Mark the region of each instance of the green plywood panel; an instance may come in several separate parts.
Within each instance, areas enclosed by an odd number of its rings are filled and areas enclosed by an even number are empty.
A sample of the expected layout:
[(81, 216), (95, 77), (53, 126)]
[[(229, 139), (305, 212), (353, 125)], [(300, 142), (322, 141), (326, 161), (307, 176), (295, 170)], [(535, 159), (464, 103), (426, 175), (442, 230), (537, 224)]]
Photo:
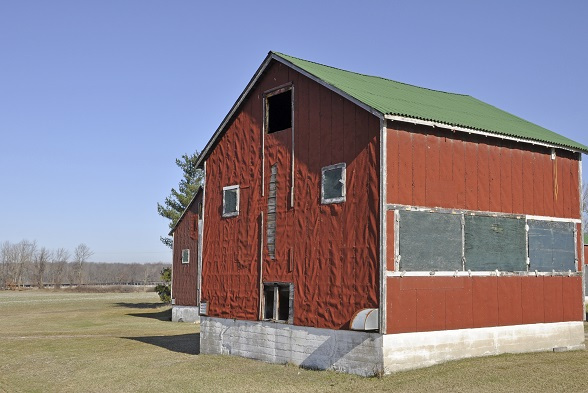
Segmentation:
[(412, 211), (399, 211), (399, 239), (400, 269), (410, 271), (447, 271), (462, 270), (462, 242), (461, 215)]
[(474, 271), (490, 271), (498, 269), (500, 271), (526, 271), (526, 242), (525, 219), (465, 215), (465, 249), (466, 269)]
[(457, 94), (423, 88), (379, 77), (366, 75), (343, 70), (279, 53), (271, 53), (302, 69), (315, 77), (347, 94), (351, 97), (383, 114), (400, 116), (442, 123), (449, 125), (465, 127), (497, 134), (550, 143), (588, 152), (588, 147), (584, 145), (490, 105), (468, 95)]
[(539, 220), (528, 220), (529, 230), (529, 248), (530, 270), (545, 271), (576, 271), (575, 254), (574, 227), (573, 223), (543, 221)]

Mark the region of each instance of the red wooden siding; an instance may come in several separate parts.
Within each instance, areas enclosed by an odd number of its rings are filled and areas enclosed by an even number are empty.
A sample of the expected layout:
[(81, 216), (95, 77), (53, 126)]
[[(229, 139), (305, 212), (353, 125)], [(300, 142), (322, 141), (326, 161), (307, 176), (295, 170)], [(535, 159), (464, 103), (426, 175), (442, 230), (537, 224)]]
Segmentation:
[(568, 151), (558, 150), (556, 160), (551, 160), (551, 149), (493, 138), (398, 122), (389, 122), (388, 126), (387, 143), (387, 203), (461, 209), (571, 218), (580, 218), (580, 210), (578, 190), (578, 156)]
[(388, 303), (387, 326), (387, 333), (415, 332), (541, 323), (583, 320), (582, 285), (582, 278), (578, 276), (570, 277), (531, 276), (495, 277), (388, 277), (387, 282), (387, 299)]
[[(176, 227), (174, 231), (172, 273), (172, 295), (175, 300), (175, 305), (190, 306), (197, 306), (197, 292), (198, 262), (197, 258), (198, 252), (198, 207), (201, 200), (201, 194), (189, 207), (181, 221)], [(190, 249), (189, 264), (182, 264), (182, 249)]]
[[(371, 114), (300, 74), (279, 63), (272, 63), (244, 101), (206, 161), (206, 191), (202, 283), (202, 299), (208, 301), (210, 316), (251, 320), (257, 320), (259, 313), (260, 252), (264, 254), (263, 267), (263, 281), (293, 282), (294, 286), (294, 324), (337, 329), (348, 327), (353, 314), (361, 309), (378, 307), (378, 246), (379, 182), (378, 178), (379, 148), (379, 120)], [(261, 142), (263, 91), (291, 82), (294, 87), (295, 188), (293, 208), (289, 204), (290, 172), (290, 149), (289, 130), (266, 135), (265, 196), (261, 196), (262, 157)], [(277, 213), (276, 260), (270, 259), (267, 253), (266, 226), (260, 234), (260, 218), (262, 211), (267, 218), (267, 205), (269, 169), (274, 162), (279, 166), (277, 196), (280, 209)], [(346, 203), (320, 205), (321, 167), (346, 162)], [(222, 186), (240, 184), (240, 214), (236, 217), (222, 219)], [(259, 250), (260, 235), (265, 248)]]

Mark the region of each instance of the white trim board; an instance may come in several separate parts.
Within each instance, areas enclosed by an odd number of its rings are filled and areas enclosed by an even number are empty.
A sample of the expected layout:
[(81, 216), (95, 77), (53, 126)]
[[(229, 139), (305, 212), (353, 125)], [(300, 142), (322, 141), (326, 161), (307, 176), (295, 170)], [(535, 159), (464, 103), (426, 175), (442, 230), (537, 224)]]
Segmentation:
[(515, 213), (509, 213), (485, 211), (481, 211), (453, 208), (429, 207), (387, 203), (386, 207), (388, 211), (394, 210), (417, 211), (450, 214), (482, 215), (484, 216), (499, 217), (506, 217), (533, 220), (549, 221), (560, 222), (581, 223), (581, 219), (565, 218), (548, 216), (528, 215), (523, 213), (519, 214)]

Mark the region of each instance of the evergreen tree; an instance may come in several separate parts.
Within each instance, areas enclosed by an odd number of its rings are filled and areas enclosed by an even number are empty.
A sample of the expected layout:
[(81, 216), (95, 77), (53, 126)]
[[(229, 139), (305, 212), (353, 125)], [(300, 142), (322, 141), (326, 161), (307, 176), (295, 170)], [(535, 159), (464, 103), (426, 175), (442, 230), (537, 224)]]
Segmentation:
[(158, 284), (155, 289), (159, 296), (161, 301), (165, 303), (171, 303), (171, 288), (172, 270), (169, 266), (161, 270), (160, 277), (164, 284)]
[[(186, 154), (182, 155), (181, 159), (176, 159), (176, 165), (181, 168), (183, 172), (183, 176), (179, 183), (178, 190), (172, 187), (170, 196), (166, 197), (163, 205), (159, 203), (157, 205), (158, 214), (170, 220), (169, 229), (173, 228), (192, 199), (200, 187), (203, 179), (203, 172), (195, 167), (199, 157), (199, 152), (195, 150), (195, 153), (191, 155)], [(160, 238), (161, 242), (171, 248), (173, 245), (172, 238), (161, 236)]]

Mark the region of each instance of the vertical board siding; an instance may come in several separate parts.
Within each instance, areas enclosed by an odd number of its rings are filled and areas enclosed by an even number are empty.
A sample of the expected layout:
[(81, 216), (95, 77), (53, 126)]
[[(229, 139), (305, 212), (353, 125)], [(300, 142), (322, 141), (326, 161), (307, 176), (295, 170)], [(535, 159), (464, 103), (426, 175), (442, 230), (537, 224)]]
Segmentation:
[(477, 174), (478, 186), (478, 210), (485, 211), (490, 211), (490, 180), (489, 157), (489, 146), (481, 142), (478, 147), (478, 170)]
[(524, 206), (524, 197), (523, 162), (523, 154), (521, 149), (520, 149), (513, 143), (511, 146), (511, 174), (512, 212), (516, 214), (520, 214), (525, 211)]
[(555, 276), (469, 277), (408, 277), (387, 277), (387, 334), (399, 333), (472, 328), (555, 322), (583, 321), (582, 292), (582, 277)]
[(464, 162), (465, 171), (466, 197), (465, 208), (469, 210), (479, 210), (477, 201), (478, 185), (477, 169), (478, 167), (478, 145), (474, 139), (471, 143), (464, 142), (465, 148), (465, 164)]
[[(181, 221), (179, 222), (174, 231), (172, 270), (172, 286), (173, 296), (176, 305), (187, 306), (197, 306), (198, 252), (198, 206), (202, 199), (202, 193), (192, 202)], [(182, 249), (190, 249), (189, 264), (182, 264)]]
[(522, 324), (523, 320), (522, 309), (523, 311), (522, 294), (522, 277), (504, 277), (497, 280), (498, 300), (498, 325), (501, 326)]
[(494, 145), (489, 145), (489, 211), (501, 211), (504, 207), (501, 202), (501, 150), (500, 146)]
[(513, 203), (512, 180), (512, 173), (513, 169), (512, 160), (512, 150), (510, 141), (503, 141), (503, 148), (500, 149), (500, 163), (499, 167), (500, 173), (500, 202), (499, 209), (504, 212), (509, 213), (513, 213)]
[[(202, 283), (202, 299), (208, 301), (209, 316), (250, 320), (258, 320), (259, 294), (259, 254), (263, 253), (263, 281), (292, 282), (294, 287), (294, 324), (333, 329), (348, 328), (352, 316), (361, 309), (378, 307), (378, 286), (379, 139), (379, 120), (369, 113), (280, 63), (272, 63), (246, 98), (207, 159), (207, 191), (206, 195)], [(265, 195), (261, 197), (263, 92), (286, 83), (294, 85), (294, 148), (295, 152), (294, 207), (290, 207), (289, 190), (293, 180), (290, 175), (291, 153), (291, 131), (280, 131), (266, 136), (265, 169)], [(259, 233), (260, 212), (267, 214), (270, 163), (278, 163), (276, 260), (267, 257), (266, 233)], [(321, 167), (346, 162), (346, 203), (321, 205)], [(239, 217), (222, 218), (222, 187), (230, 184), (240, 184), (241, 202)], [(264, 236), (264, 249), (259, 250), (259, 236)]]
[(389, 122), (387, 133), (387, 202), (393, 204), (460, 209), (570, 218), (580, 218), (578, 188), (578, 155), (557, 148), (555, 161), (551, 159), (551, 149), (543, 147), (440, 129), (398, 122)]
[(410, 204), (413, 199), (413, 183), (412, 178), (413, 180), (412, 137), (412, 133), (402, 130), (398, 130), (398, 139), (399, 143), (398, 148), (398, 162), (399, 174), (396, 180), (398, 184), (398, 199), (401, 204)]
[(552, 193), (552, 189), (545, 189), (545, 177), (549, 176), (549, 172), (551, 171), (551, 167), (544, 164), (549, 164), (546, 159), (550, 159), (546, 154), (542, 154), (538, 151), (534, 151), (533, 154), (534, 165), (533, 186), (533, 192), (535, 215), (542, 216), (546, 214), (544, 201), (546, 193)]

